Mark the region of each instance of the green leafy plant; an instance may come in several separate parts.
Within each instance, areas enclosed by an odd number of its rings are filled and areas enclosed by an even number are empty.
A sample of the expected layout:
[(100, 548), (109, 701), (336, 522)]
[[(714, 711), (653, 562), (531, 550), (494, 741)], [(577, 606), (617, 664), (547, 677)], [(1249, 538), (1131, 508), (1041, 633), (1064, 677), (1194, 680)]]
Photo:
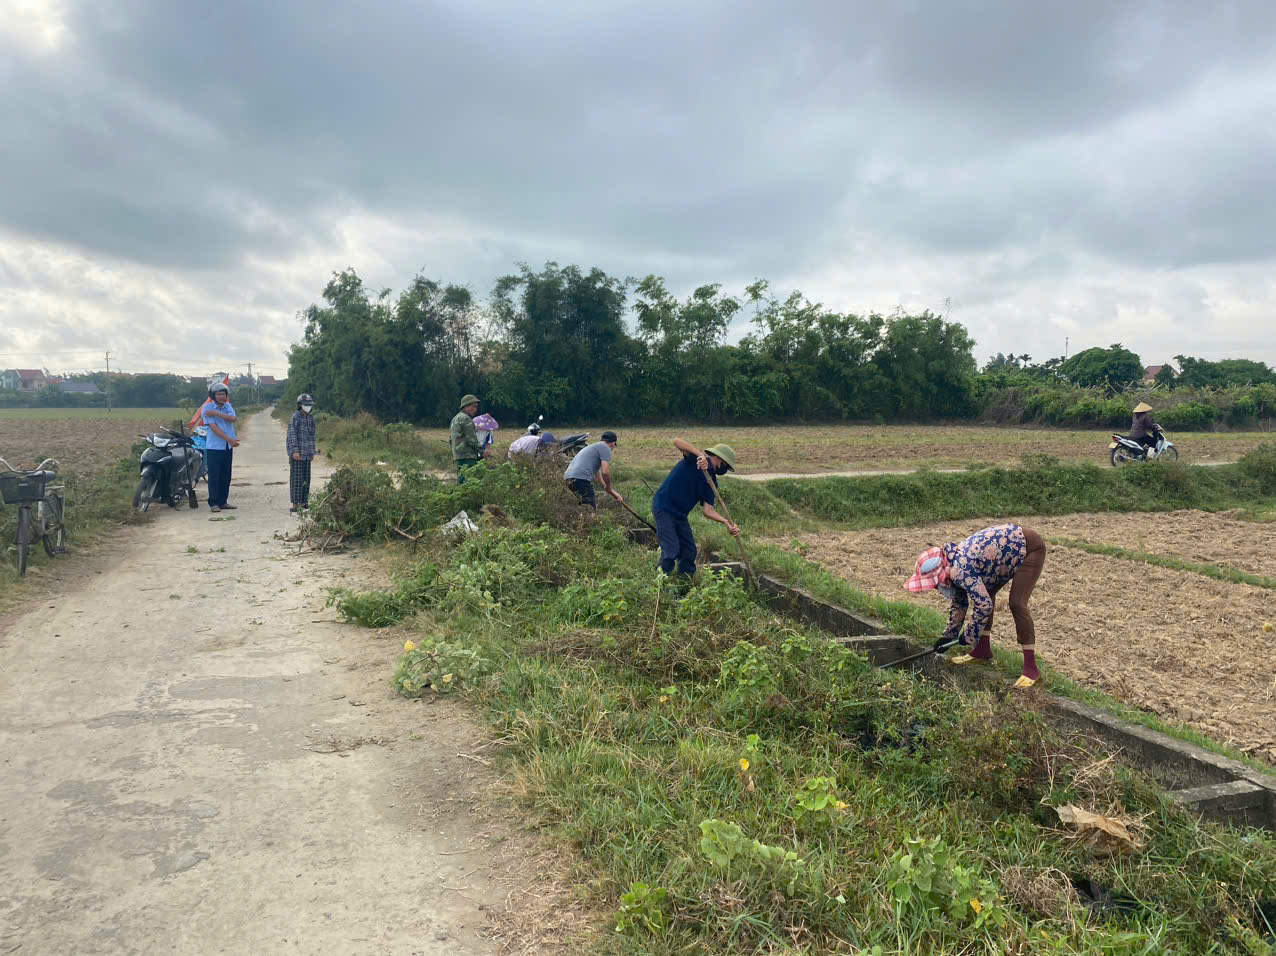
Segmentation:
[(737, 823), (708, 818), (700, 823), (701, 836), (700, 845), (701, 852), (710, 863), (724, 870), (730, 878), (733, 871), (738, 875), (752, 871), (763, 871), (780, 878), (786, 884), (786, 891), (790, 896), (795, 892), (796, 882), (806, 873), (806, 863), (796, 852), (748, 838)]
[(716, 619), (729, 612), (742, 613), (749, 607), (750, 603), (743, 581), (726, 570), (717, 571), (707, 570), (700, 573), (699, 583), (684, 596), (679, 606), (678, 613), (680, 617), (692, 619)]
[(719, 683), (727, 688), (749, 695), (759, 694), (768, 696), (776, 692), (776, 677), (763, 650), (752, 643), (740, 641), (727, 651), (721, 661)]
[(939, 837), (928, 840), (911, 839), (892, 856), (884, 877), (886, 887), (893, 901), (898, 918), (909, 917), (924, 924), (939, 913), (954, 921), (973, 924), (977, 928), (988, 922), (1003, 926), (1007, 918), (996, 886), (959, 862), (957, 854)]
[(839, 798), (836, 777), (819, 776), (807, 779), (790, 797), (795, 821), (814, 818), (829, 823), (836, 815), (845, 811), (848, 805)]
[(493, 663), (475, 651), (460, 644), (427, 638), (418, 643), (407, 641), (393, 677), (394, 684), (399, 693), (408, 698), (421, 696), (427, 688), (438, 694), (446, 694), (492, 671)]
[(642, 882), (633, 882), (630, 887), (629, 891), (621, 895), (616, 918), (616, 933), (632, 933), (639, 930), (655, 933), (661, 932), (665, 927), (664, 905), (667, 897), (667, 889), (660, 887), (651, 887)]

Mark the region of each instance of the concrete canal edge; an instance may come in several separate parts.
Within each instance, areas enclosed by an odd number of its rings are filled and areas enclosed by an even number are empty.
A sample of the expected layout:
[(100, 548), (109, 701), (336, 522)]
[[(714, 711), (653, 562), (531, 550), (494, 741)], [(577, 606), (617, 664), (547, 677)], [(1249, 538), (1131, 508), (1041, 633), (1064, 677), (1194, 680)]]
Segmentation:
[[(1146, 771), (1166, 789), (1170, 798), (1204, 818), (1218, 822), (1276, 830), (1276, 777), (1169, 735), (1117, 718), (1102, 709), (1043, 691), (1035, 691), (1034, 698), (1045, 711), (1071, 727), (1101, 740), (1124, 760)], [(774, 609), (829, 633), (835, 641), (866, 654), (872, 663), (881, 667), (926, 648), (907, 636), (889, 634), (884, 622), (823, 600), (801, 588), (794, 587), (768, 574), (757, 576), (757, 587)], [(912, 668), (933, 675), (943, 672), (953, 676), (955, 669), (944, 665), (943, 659), (932, 656), (920, 659)], [(717, 562), (709, 565), (745, 577), (744, 565), (736, 562)]]

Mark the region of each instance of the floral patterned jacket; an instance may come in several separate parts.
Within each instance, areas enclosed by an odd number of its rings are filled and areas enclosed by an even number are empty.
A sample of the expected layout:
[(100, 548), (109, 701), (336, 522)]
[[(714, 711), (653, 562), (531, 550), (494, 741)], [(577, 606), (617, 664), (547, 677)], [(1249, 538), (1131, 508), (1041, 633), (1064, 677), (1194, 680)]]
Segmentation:
[(996, 593), (1013, 578), (1024, 562), (1027, 547), (1022, 527), (1013, 523), (985, 529), (975, 533), (963, 541), (944, 545), (943, 550), (947, 558), (954, 592), (944, 639), (949, 640), (957, 636), (967, 615), (967, 608), (971, 608), (970, 621), (966, 628), (965, 643), (975, 644), (990, 626)]

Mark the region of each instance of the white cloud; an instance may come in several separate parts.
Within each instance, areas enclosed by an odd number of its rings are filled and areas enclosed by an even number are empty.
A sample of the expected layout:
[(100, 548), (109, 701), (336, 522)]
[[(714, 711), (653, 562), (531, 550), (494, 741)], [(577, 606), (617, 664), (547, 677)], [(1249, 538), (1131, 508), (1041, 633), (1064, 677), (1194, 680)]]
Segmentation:
[(612, 3), (605, 17), (584, 3), (539, 4), (515, 16), (506, 5), (445, 2), (420, 6), (373, 0), (344, 18), (320, 17), (302, 0), (191, 9), (162, 0), (123, 0), (117, 4), (0, 0), (0, 103), (23, 136), (0, 157), (0, 354), (117, 348), (135, 368), (284, 366), (286, 346), (301, 333), (295, 313), (318, 299), (331, 272), (353, 265), (371, 288), (401, 289), (417, 271), (483, 293), (518, 261), (593, 264), (617, 276), (662, 273), (678, 293), (712, 281), (737, 294), (757, 276), (844, 310), (950, 309), (978, 340), (981, 357), (1000, 350), (1048, 356), (1121, 340), (1153, 363), (1173, 354), (1242, 354), (1276, 364), (1273, 270), (1276, 260), (1276, 7), (1268, 4), (1111, 3), (1087, 0), (1068, 6), (994, 2), (983, 9), (815, 0), (811, 4)]

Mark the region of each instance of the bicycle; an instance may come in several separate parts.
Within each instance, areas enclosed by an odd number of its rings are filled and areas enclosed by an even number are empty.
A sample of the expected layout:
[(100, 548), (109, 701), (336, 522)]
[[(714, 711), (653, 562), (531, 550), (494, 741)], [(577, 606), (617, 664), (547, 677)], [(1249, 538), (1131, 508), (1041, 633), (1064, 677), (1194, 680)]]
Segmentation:
[(50, 484), (57, 479), (58, 461), (47, 458), (32, 472), (15, 469), (0, 457), (0, 496), (5, 504), (16, 505), (18, 509), (16, 541), (18, 571), (23, 577), (27, 570), (29, 550), (35, 536), (40, 537), (47, 554), (52, 557), (66, 552), (65, 507), (64, 486)]

